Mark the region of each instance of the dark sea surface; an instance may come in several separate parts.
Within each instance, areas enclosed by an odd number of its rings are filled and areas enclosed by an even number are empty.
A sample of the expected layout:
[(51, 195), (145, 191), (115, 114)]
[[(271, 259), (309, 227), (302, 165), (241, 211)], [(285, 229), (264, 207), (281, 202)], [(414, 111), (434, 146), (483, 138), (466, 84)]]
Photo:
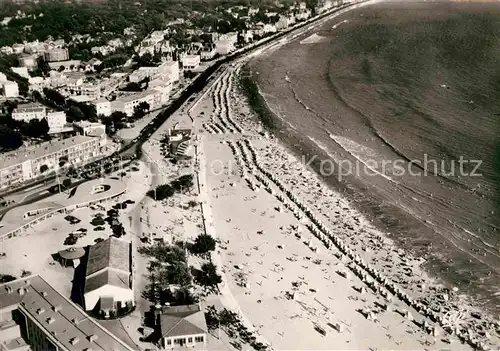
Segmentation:
[[(329, 172), (324, 178), (336, 189), (342, 192), (379, 227), (405, 248), (427, 258), (427, 265), (431, 272), (472, 295), (483, 306), (498, 313), (500, 306), (500, 3), (414, 2), (385, 2), (350, 11), (301, 36), (296, 40), (254, 60), (251, 67), (262, 94), (281, 125), (278, 135), (295, 152), (310, 158), (319, 155), (311, 164), (317, 171), (321, 170), (319, 160), (336, 160), (335, 174), (328, 167), (322, 170)], [(299, 43), (313, 34), (321, 38), (316, 44)], [(347, 173), (348, 161), (354, 175), (339, 177), (339, 168)], [(473, 175), (478, 160), (482, 162)], [(465, 161), (461, 169), (459, 162), (461, 158)]]

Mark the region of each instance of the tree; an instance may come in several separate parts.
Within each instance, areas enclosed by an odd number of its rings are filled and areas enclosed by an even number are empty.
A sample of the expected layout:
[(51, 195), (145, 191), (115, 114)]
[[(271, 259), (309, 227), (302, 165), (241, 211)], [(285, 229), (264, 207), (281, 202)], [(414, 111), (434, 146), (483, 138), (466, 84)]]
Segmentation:
[(63, 180), (62, 184), (65, 189), (69, 188), (72, 184), (72, 183), (71, 179), (67, 178)]
[(199, 285), (212, 287), (216, 286), (222, 282), (221, 277), (217, 273), (217, 267), (211, 262), (207, 262), (209, 263), (205, 263), (201, 266), (201, 270), (199, 270), (192, 268), (192, 272), (195, 280)]
[(138, 104), (140, 105), (136, 106), (145, 113), (149, 111), (150, 109), (150, 104), (144, 101)]
[(48, 102), (57, 107), (61, 107), (65, 106), (65, 104), (66, 100), (64, 96), (57, 91), (52, 89), (47, 88), (43, 88), (43, 92)]
[(155, 190), (149, 190), (147, 193), (148, 196), (159, 201), (172, 197), (175, 193), (175, 189), (169, 185), (167, 184), (163, 184), (156, 187)]
[(85, 119), (85, 115), (82, 111), (78, 106), (72, 105), (67, 111), (68, 122), (77, 121), (81, 121)]
[(142, 91), (141, 84), (134, 82), (129, 82), (125, 87), (121, 89), (122, 91), (133, 92), (138, 92)]
[(190, 252), (196, 255), (202, 255), (206, 254), (211, 251), (214, 251), (216, 247), (216, 243), (215, 239), (211, 236), (207, 234), (201, 234), (196, 237), (196, 238), (194, 243), (189, 247)]
[(49, 168), (48, 165), (44, 164), (43, 163), (40, 167), (40, 173), (42, 174), (46, 172)]
[(127, 115), (124, 112), (120, 111), (115, 111), (110, 116), (113, 123), (113, 126), (115, 130), (123, 128), (125, 120), (127, 119)]
[(2, 124), (0, 124), (0, 148), (7, 150), (11, 150), (19, 148), (22, 144), (22, 138), (20, 133), (16, 131), (13, 130), (7, 126)]
[(45, 118), (41, 120), (33, 119), (26, 123), (26, 122), (22, 121), (18, 122), (18, 126), (21, 133), (26, 136), (34, 138), (46, 138), (50, 129), (47, 121)]

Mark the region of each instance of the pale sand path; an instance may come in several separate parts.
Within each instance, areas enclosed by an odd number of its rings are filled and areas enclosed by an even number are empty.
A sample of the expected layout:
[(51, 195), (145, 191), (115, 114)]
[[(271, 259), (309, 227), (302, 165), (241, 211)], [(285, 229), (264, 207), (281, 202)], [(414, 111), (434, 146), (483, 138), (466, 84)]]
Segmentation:
[[(215, 228), (210, 199), (207, 188), (209, 184), (207, 181), (207, 174), (206, 159), (200, 151), (197, 154), (200, 162), (200, 166), (198, 174), (198, 179), (200, 188), (199, 199), (201, 204), (206, 234), (210, 235), (216, 239), (220, 239)], [(255, 330), (254, 326), (244, 313), (241, 308), (238, 302), (235, 298), (231, 290), (225, 273), (222, 268), (223, 264), (221, 256), (217, 251), (211, 253), (213, 263), (217, 266), (223, 282), (219, 285), (220, 299), (222, 304), (228, 309), (238, 314), (242, 320), (242, 323), (251, 331)], [(199, 146), (197, 150), (205, 150), (203, 136), (199, 139)], [(261, 335), (257, 335), (259, 341), (265, 344), (271, 344), (266, 340)]]

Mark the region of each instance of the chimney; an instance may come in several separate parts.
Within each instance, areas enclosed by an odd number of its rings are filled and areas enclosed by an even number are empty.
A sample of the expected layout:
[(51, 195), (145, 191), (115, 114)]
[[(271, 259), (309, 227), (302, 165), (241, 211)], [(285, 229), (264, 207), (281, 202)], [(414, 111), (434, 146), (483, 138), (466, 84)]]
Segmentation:
[(24, 288), (20, 287), (22, 288), (17, 289), (17, 291), (21, 296), (24, 295), (25, 291)]
[(46, 320), (48, 324), (53, 324), (51, 323), (55, 322), (55, 319), (52, 317), (50, 317)]
[(42, 308), (38, 308), (36, 312), (39, 316), (40, 315), (44, 313), (46, 311)]
[(73, 345), (73, 346), (77, 344), (79, 342), (79, 338), (78, 337), (74, 337), (71, 339), (70, 340), (71, 345)]
[(49, 294), (45, 291), (44, 291), (40, 294), (45, 297)]
[(97, 340), (98, 336), (94, 334), (90, 335), (86, 338), (90, 341), (88, 342), (95, 342)]
[(55, 305), (57, 306), (52, 306), (52, 310), (55, 312), (57, 312), (61, 310), (62, 306), (60, 305)]
[(12, 293), (13, 290), (11, 286), (6, 286), (6, 288), (5, 288), (8, 294)]

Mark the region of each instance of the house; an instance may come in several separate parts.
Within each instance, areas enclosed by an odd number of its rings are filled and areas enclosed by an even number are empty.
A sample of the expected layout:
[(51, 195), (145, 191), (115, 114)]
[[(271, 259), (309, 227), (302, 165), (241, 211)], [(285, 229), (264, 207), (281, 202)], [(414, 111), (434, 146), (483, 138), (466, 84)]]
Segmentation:
[(19, 94), (19, 90), (17, 82), (11, 81), (4, 81), (6, 82), (1, 82), (0, 85), (2, 88), (2, 95), (8, 98), (11, 97), (17, 97)]
[(17, 44), (12, 45), (12, 49), (14, 54), (21, 54), (24, 50), (24, 44), (23, 44), (15, 43)]
[(182, 57), (182, 61), (183, 69), (186, 70), (194, 70), (199, 67), (200, 63), (201, 60), (200, 55), (186, 55)]
[(111, 237), (90, 247), (88, 255), (84, 292), (85, 310), (89, 311), (96, 309), (106, 315), (119, 308), (123, 308), (134, 304), (134, 295), (132, 287), (131, 262), (131, 243), (119, 239), (114, 237)]
[(295, 18), (299, 21), (303, 21), (306, 20), (311, 17), (311, 10), (309, 9), (302, 9), (296, 14)]
[(157, 325), (159, 329), (161, 337), (160, 344), (167, 349), (172, 349), (175, 347), (194, 347), (198, 349), (203, 348), (206, 344), (208, 331), (205, 319), (204, 313), (198, 304), (190, 305), (167, 307), (163, 307), (160, 314), (157, 315)]
[(273, 33), (277, 32), (277, 29), (275, 25), (271, 24), (264, 24), (263, 29), (263, 30), (265, 34), (269, 33)]
[(200, 52), (200, 56), (201, 60), (210, 60), (214, 58), (217, 52), (216, 51), (215, 45), (211, 45), (204, 47)]
[(86, 72), (94, 72), (98, 66), (102, 65), (102, 61), (96, 58), (93, 58), (88, 61), (82, 63), (82, 66)]

